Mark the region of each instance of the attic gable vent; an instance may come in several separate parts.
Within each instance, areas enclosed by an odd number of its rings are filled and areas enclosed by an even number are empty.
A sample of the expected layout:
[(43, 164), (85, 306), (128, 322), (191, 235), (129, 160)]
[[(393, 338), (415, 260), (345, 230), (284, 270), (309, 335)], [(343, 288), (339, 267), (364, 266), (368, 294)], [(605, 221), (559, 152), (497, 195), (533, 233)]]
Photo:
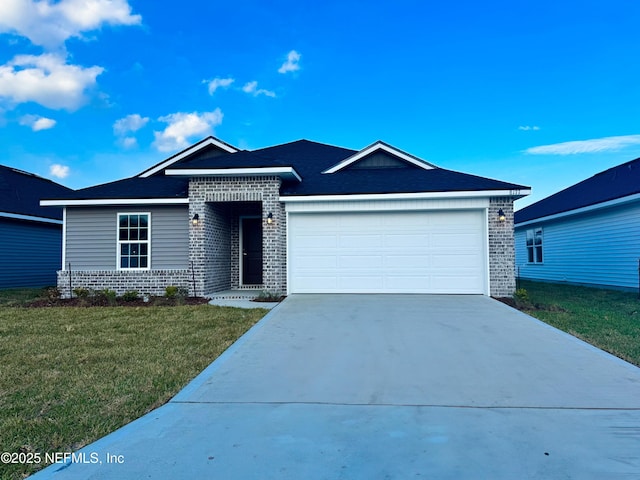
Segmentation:
[(404, 168), (410, 168), (410, 165), (406, 162), (394, 156), (382, 151), (378, 151), (371, 154), (354, 163), (347, 167), (347, 169), (381, 169)]
[(385, 142), (378, 141), (373, 144), (345, 159), (321, 173), (326, 174), (332, 174), (347, 168), (360, 168), (356, 165), (365, 161), (365, 168), (397, 168), (399, 163), (402, 166), (413, 166), (428, 170), (438, 167), (416, 157), (384, 143)]

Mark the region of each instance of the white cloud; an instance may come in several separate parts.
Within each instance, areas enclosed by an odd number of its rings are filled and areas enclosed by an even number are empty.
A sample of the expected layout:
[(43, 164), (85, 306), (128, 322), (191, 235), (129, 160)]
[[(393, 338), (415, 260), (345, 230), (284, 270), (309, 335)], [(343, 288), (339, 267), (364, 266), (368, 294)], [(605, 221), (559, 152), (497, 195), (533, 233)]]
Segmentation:
[(26, 126), (30, 127), (33, 131), (37, 131), (49, 129), (54, 127), (57, 122), (53, 119), (48, 118), (35, 115), (23, 115), (19, 121), (20, 125)]
[(136, 147), (137, 145), (137, 139), (134, 137), (123, 137), (120, 142), (122, 146), (126, 149), (130, 149)]
[(50, 166), (49, 171), (50, 175), (56, 178), (63, 179), (67, 177), (69, 175), (70, 171), (70, 167), (68, 166), (63, 165), (59, 164), (54, 164)]
[(217, 77), (210, 81), (204, 81), (206, 83), (208, 82), (208, 91), (210, 95), (213, 95), (218, 88), (226, 88), (230, 86), (235, 80), (232, 78), (219, 78)]
[(241, 89), (246, 93), (252, 94), (254, 96), (264, 95), (272, 98), (276, 97), (275, 92), (269, 90), (263, 89), (257, 89), (258, 81), (252, 81), (245, 84)]
[(536, 126), (530, 126), (526, 125), (528, 126), (520, 126), (519, 125), (518, 130), (525, 131), (536, 131), (540, 130), (540, 127)]
[(18, 55), (5, 65), (0, 66), (0, 99), (4, 98), (13, 103), (23, 103), (32, 101), (51, 109), (66, 109), (70, 111), (75, 110), (88, 101), (85, 92), (96, 85), (96, 77), (105, 70), (101, 67), (95, 66), (87, 68), (67, 64), (64, 57), (54, 54), (44, 54), (39, 56), (29, 55)]
[(160, 151), (165, 152), (185, 148), (190, 144), (189, 138), (196, 136), (203, 136), (211, 134), (214, 128), (222, 123), (223, 117), (223, 113), (218, 107), (215, 111), (199, 113), (197, 112), (187, 113), (179, 112), (161, 117), (157, 120), (169, 124), (162, 132), (154, 132), (155, 139), (154, 146)]
[(135, 132), (141, 129), (148, 123), (149, 119), (148, 117), (143, 117), (138, 114), (131, 114), (116, 121), (113, 126), (114, 133), (119, 136), (123, 136), (131, 132)]
[(594, 153), (598, 152), (619, 150), (628, 146), (640, 144), (640, 135), (629, 135), (625, 136), (620, 136), (606, 137), (581, 141), (572, 141), (555, 144), (533, 147), (525, 150), (525, 153), (545, 155), (566, 155), (586, 153)]
[(294, 50), (291, 50), (287, 55), (287, 59), (278, 70), (279, 73), (284, 74), (288, 72), (296, 71), (300, 69), (299, 62), (301, 58), (301, 54)]
[(0, 5), (0, 33), (12, 33), (28, 38), (33, 44), (42, 46), (50, 50), (60, 47), (70, 37), (81, 37), (81, 33), (101, 28), (104, 24), (115, 25), (136, 25), (141, 23), (141, 15), (131, 15), (131, 7), (126, 0), (62, 0), (55, 2), (48, 0), (1, 0)]

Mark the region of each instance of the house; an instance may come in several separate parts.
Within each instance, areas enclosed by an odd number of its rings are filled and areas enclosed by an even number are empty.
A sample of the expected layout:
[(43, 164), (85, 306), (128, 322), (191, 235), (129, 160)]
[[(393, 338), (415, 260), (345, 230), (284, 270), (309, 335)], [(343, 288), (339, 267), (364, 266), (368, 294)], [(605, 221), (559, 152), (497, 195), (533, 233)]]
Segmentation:
[(359, 293), (449, 293), (509, 295), (514, 291), (513, 201), (530, 193), (528, 187), (443, 169), (379, 141), (359, 151), (303, 140), (250, 151), (240, 150), (211, 136), (131, 178), (79, 190), (67, 195), (43, 199), (41, 205), (65, 208), (63, 270), (58, 273), (58, 285), (67, 297), (74, 287), (109, 288), (121, 293), (130, 290), (161, 295), (168, 284), (188, 287), (191, 294), (202, 295), (229, 289), (262, 289), (274, 293)]
[(602, 172), (527, 207), (515, 212), (516, 264), (522, 279), (624, 288), (638, 288), (638, 263), (640, 256), (640, 159), (635, 159)]
[(56, 271), (60, 268), (62, 240), (62, 208), (44, 208), (39, 205), (40, 196), (56, 196), (68, 194), (71, 190), (61, 185), (33, 174), (5, 166), (0, 165), (0, 238), (4, 253), (0, 261), (0, 288), (41, 287), (56, 284)]

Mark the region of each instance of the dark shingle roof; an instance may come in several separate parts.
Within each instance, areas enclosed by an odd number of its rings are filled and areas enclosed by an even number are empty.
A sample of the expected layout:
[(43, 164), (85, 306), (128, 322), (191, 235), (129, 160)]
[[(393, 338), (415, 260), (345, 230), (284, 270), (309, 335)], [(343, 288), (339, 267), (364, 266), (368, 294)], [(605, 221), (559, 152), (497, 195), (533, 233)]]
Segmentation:
[(75, 200), (98, 199), (145, 199), (168, 198), (188, 198), (188, 179), (180, 177), (156, 176), (145, 178), (133, 177), (69, 192), (67, 195), (47, 197), (46, 199), (68, 199)]
[(587, 179), (533, 204), (515, 213), (515, 223), (521, 223), (556, 214), (562, 213), (639, 193), (640, 193), (640, 158), (638, 158), (599, 173)]
[(245, 150), (212, 158), (199, 156), (183, 160), (173, 165), (168, 169), (215, 168), (248, 168), (286, 166), (293, 166), (301, 176), (311, 172), (322, 171), (358, 152), (352, 150), (305, 140), (299, 140), (290, 143), (249, 151)]
[(282, 188), (281, 195), (320, 195), (427, 192), (495, 190), (506, 190), (528, 188), (522, 186), (439, 168), (426, 170), (421, 168), (352, 170), (348, 168), (332, 174), (323, 174), (322, 172), (357, 153), (357, 151), (304, 140), (252, 151), (243, 151), (214, 158), (198, 158), (182, 161), (173, 165), (171, 169), (223, 168), (292, 166), (302, 178), (303, 182), (287, 182)]
[(62, 216), (62, 209), (40, 207), (39, 202), (42, 197), (49, 196), (67, 196), (72, 190), (52, 181), (33, 174), (9, 167), (0, 165), (0, 212), (61, 220)]
[[(212, 155), (206, 148), (168, 166), (166, 170), (182, 170), (240, 168), (293, 167), (303, 181), (285, 181), (281, 189), (281, 195), (332, 195), (465, 191), (510, 190), (529, 189), (522, 186), (439, 168), (425, 169), (414, 166), (407, 168), (382, 169), (376, 168), (355, 170), (348, 167), (331, 174), (321, 173), (359, 152), (353, 150), (305, 140), (254, 150)], [(161, 170), (146, 178), (139, 176), (76, 191), (55, 200), (105, 199), (188, 198), (188, 178), (184, 176), (165, 175), (165, 171)]]

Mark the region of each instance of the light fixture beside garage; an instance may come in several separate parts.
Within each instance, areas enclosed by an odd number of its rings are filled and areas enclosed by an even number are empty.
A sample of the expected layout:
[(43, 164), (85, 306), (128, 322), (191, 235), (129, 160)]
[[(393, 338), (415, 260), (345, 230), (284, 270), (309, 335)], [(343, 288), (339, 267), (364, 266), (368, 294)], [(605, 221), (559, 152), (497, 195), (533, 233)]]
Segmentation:
[(193, 226), (197, 226), (199, 222), (199, 215), (197, 212), (193, 217), (191, 221), (191, 222)]
[(266, 219), (267, 223), (268, 224), (272, 224), (274, 220), (273, 221), (273, 216), (272, 212), (269, 212)]
[(506, 216), (503, 210), (504, 209), (499, 209), (498, 214), (498, 221), (501, 222), (505, 222), (506, 220)]

